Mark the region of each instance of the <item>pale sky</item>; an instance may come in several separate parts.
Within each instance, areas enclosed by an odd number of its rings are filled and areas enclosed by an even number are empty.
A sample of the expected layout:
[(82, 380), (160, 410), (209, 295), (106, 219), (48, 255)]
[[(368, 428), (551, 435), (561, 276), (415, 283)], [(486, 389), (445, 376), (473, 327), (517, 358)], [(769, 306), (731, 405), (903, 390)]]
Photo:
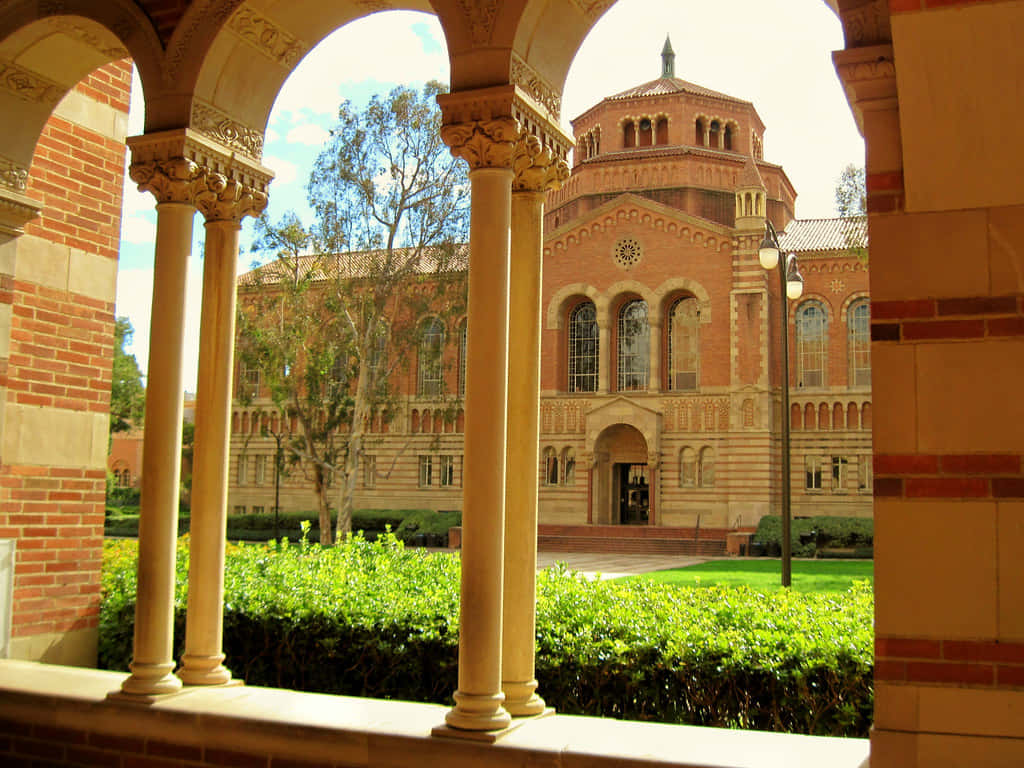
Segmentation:
[[(804, 219), (834, 216), (833, 190), (844, 165), (863, 165), (864, 148), (831, 61), (831, 53), (843, 46), (840, 21), (821, 0), (733, 0), (727, 5), (677, 0), (620, 0), (601, 19), (584, 42), (570, 70), (563, 95), (562, 123), (571, 135), (569, 122), (602, 98), (660, 76), (660, 54), (667, 32), (675, 51), (675, 76), (753, 103), (766, 127), (764, 160), (782, 165), (797, 190), (796, 216)], [(335, 32), (309, 53), (286, 82), (273, 109), (267, 131), (263, 162), (277, 173), (270, 189), (269, 215), (275, 220), (290, 208), (306, 216), (304, 186), (342, 98), (361, 105), (372, 93), (385, 93), (399, 83), (417, 87), (430, 78), (448, 82), (448, 66), (442, 31), (434, 16), (410, 12), (384, 12), (356, 21)], [(155, 215), (151, 196), (139, 194), (127, 176), (116, 313), (129, 316), (136, 332), (132, 348), (144, 373), (147, 367)], [(189, 267), (185, 359), (185, 388), (194, 392), (197, 368), (201, 271), (202, 217), (195, 216), (195, 246)], [(144, 103), (137, 82), (133, 91), (129, 135), (142, 133)], [(242, 231), (239, 271), (251, 268), (251, 221)], [(386, 40), (392, 54), (381, 56), (381, 40)]]

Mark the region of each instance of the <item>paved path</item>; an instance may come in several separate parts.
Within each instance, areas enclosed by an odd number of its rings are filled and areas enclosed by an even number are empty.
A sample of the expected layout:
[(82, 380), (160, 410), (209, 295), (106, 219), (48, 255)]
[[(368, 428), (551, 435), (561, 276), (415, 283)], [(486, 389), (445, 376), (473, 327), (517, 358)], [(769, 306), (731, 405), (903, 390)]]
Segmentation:
[(545, 568), (557, 562), (565, 562), (570, 569), (583, 572), (589, 577), (594, 578), (608, 579), (660, 570), (682, 567), (706, 561), (708, 558), (674, 555), (652, 555), (601, 553), (538, 552), (538, 569)]

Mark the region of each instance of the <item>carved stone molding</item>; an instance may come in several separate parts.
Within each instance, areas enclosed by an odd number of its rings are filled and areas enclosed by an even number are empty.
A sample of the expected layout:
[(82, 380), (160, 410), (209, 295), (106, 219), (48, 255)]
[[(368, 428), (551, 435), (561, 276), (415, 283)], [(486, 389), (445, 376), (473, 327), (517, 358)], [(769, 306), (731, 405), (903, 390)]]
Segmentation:
[(163, 78), (166, 85), (173, 86), (182, 67), (188, 61), (193, 42), (196, 37), (211, 30), (217, 30), (246, 0), (194, 0), (176, 30), (168, 48), (167, 63)]
[(18, 192), (0, 188), (0, 243), (5, 238), (16, 237), (22, 234), (24, 225), (38, 216), (43, 207), (37, 202)]
[(512, 167), (514, 172), (513, 191), (542, 192), (559, 188), (569, 176), (569, 168), (565, 160), (553, 156), (549, 148), (543, 146), (539, 138), (523, 131), (514, 146), (512, 156)]
[(457, 0), (466, 20), (472, 42), (477, 45), (490, 43), (492, 38), (494, 26), (499, 6), (499, 0)]
[(239, 156), (228, 148), (214, 143), (191, 129), (180, 129), (161, 133), (132, 137), (127, 140), (133, 157), (128, 173), (142, 191), (152, 192), (159, 202), (183, 202), (193, 205), (202, 212), (207, 221), (230, 220), (237, 221), (247, 215), (258, 215), (266, 206), (268, 199), (268, 186), (273, 175), (270, 170)]
[(7, 158), (0, 156), (0, 186), (16, 192), (24, 192), (27, 186), (27, 181), (29, 173), (28, 169)]
[(309, 50), (309, 46), (284, 29), (282, 25), (244, 5), (229, 19), (228, 26), (233, 32), (268, 58), (290, 69)]
[(573, 5), (577, 7), (585, 18), (589, 20), (595, 20), (601, 15), (613, 4), (615, 0), (572, 0)]
[(889, 8), (888, 3), (883, 0), (870, 0), (864, 4), (854, 8), (842, 9), (840, 13), (847, 48), (860, 47), (891, 43), (891, 32)]
[(25, 69), (11, 62), (0, 60), (0, 89), (9, 93), (23, 101), (46, 105), (50, 107), (56, 106), (67, 89), (63, 86), (40, 75)]
[(244, 125), (212, 106), (196, 99), (193, 105), (191, 120), (191, 128), (228, 147), (239, 151), (256, 161), (261, 160), (264, 142), (264, 136), (262, 132)]
[(59, 32), (98, 51), (113, 60), (123, 59), (130, 55), (128, 50), (119, 44), (116, 38), (106, 39), (95, 31), (67, 17), (48, 18), (47, 23), (54, 31)]
[(366, 15), (383, 11), (393, 10), (397, 7), (393, 3), (382, 0), (354, 0), (354, 4)]
[(536, 101), (547, 109), (552, 119), (556, 121), (560, 118), (561, 98), (557, 90), (553, 87), (531, 67), (517, 55), (513, 54), (511, 68), (511, 81), (522, 88)]

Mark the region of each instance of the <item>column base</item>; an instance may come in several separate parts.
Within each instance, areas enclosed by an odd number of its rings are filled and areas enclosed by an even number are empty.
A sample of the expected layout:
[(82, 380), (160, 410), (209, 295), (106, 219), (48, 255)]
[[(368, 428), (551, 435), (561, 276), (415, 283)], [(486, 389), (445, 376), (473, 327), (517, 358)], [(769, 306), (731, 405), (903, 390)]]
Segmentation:
[(183, 682), (173, 675), (174, 663), (153, 664), (137, 663), (133, 662), (129, 665), (132, 675), (122, 683), (121, 693), (130, 695), (143, 696), (165, 695), (180, 692)]
[(511, 716), (502, 705), (505, 697), (503, 693), (491, 695), (467, 694), (457, 691), (453, 695), (456, 705), (444, 716), (448, 726), (457, 729), (475, 731), (491, 731), (503, 729), (511, 723)]
[(536, 694), (538, 683), (535, 679), (527, 682), (511, 682), (503, 681), (502, 689), (505, 694), (505, 708), (513, 717), (534, 716), (545, 711), (545, 701)]
[(222, 663), (225, 657), (222, 653), (215, 656), (204, 656), (186, 655), (182, 657), (182, 665), (176, 674), (184, 684), (206, 686), (225, 685), (232, 681), (231, 673)]
[(505, 736), (515, 731), (530, 722), (556, 714), (554, 708), (546, 708), (541, 712), (530, 717), (523, 717), (512, 720), (510, 725), (498, 730), (466, 730), (452, 727), (448, 725), (440, 725), (433, 728), (431, 732), (432, 737), (455, 739), (487, 743), (495, 743)]

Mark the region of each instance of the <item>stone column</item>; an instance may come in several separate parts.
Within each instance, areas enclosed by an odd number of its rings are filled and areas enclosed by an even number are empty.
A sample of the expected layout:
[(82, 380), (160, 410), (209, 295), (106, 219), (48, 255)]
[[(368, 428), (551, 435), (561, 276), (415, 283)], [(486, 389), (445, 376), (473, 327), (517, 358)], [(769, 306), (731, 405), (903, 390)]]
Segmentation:
[(501, 104), (481, 118), (468, 108), (470, 120), (449, 121), (450, 111), (462, 112), (454, 102), (461, 94), (438, 98), (446, 115), (442, 135), (454, 155), (464, 159), (470, 164), (471, 202), (470, 252), (464, 454), (462, 566), (458, 688), (454, 695), (456, 704), (445, 716), (449, 727), (470, 730), (498, 730), (511, 723), (501, 688), (502, 595), (504, 542), (509, 285), (510, 213), (512, 180), (511, 152), (519, 131), (517, 120), (502, 114)]
[(202, 172), (194, 162), (181, 156), (154, 159), (144, 136), (141, 143), (129, 142), (134, 155), (129, 174), (142, 191), (151, 191), (157, 199), (157, 224), (144, 434), (139, 530), (138, 577), (131, 676), (120, 687), (125, 694), (152, 695), (176, 692), (182, 684), (173, 674), (173, 610), (183, 403), (183, 380), (182, 369), (187, 261), (191, 249), (194, 187)]
[(662, 326), (660, 316), (649, 322), (649, 369), (647, 390), (651, 392), (660, 392), (662, 388), (661, 379)]
[(255, 187), (245, 178), (242, 182), (219, 173), (207, 173), (204, 188), (196, 195), (196, 204), (206, 219), (206, 231), (196, 411), (191, 522), (191, 542), (185, 648), (178, 677), (189, 685), (213, 685), (229, 683), (232, 674), (222, 665), (224, 554), (225, 543), (233, 363), (238, 236), (241, 217), (261, 211), (268, 202), (264, 190), (269, 179), (257, 174)]
[(609, 318), (598, 315), (597, 319), (599, 335), (598, 354), (598, 393), (607, 395), (610, 391), (610, 364), (612, 357), (610, 346)]
[(507, 442), (504, 586), (503, 601), (502, 682), (506, 709), (515, 717), (543, 713), (546, 704), (536, 693), (535, 664), (535, 597), (538, 503), (539, 428), (541, 320), (542, 233), (544, 197), (548, 189), (557, 188), (568, 175), (567, 165), (556, 157), (532, 134), (521, 135), (513, 154), (514, 179), (511, 214), (512, 226), (508, 369), (516, 374), (509, 380)]

